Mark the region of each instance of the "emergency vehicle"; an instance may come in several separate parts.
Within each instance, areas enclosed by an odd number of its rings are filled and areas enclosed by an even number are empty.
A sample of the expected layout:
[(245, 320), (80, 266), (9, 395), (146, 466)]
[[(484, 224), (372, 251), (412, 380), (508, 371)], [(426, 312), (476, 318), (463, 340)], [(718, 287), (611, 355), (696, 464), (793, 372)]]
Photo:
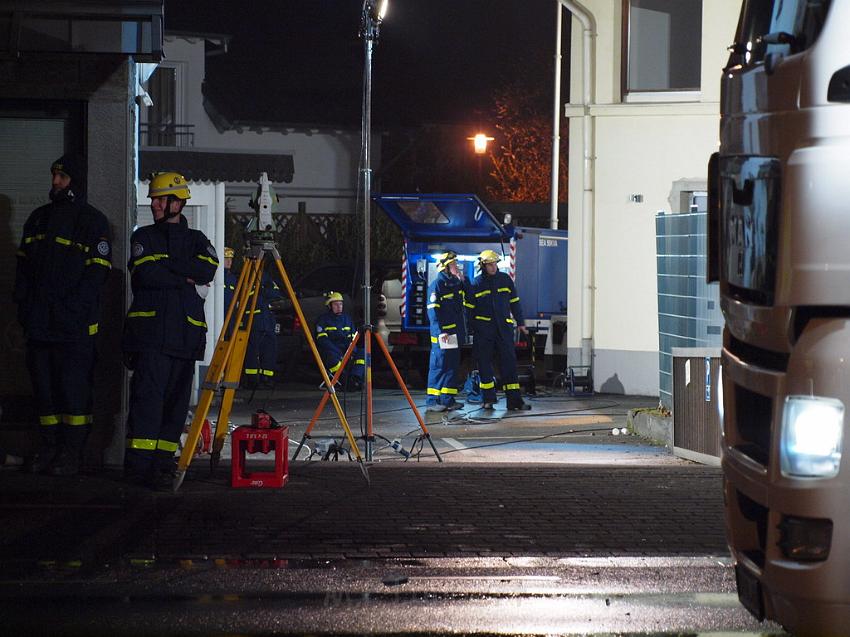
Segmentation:
[(796, 635), (850, 635), (850, 453), (846, 459), (842, 448), (850, 443), (847, 407), (850, 402), (850, 131), (850, 0), (744, 0), (730, 58), (722, 76), (720, 146), (709, 165), (709, 280), (720, 280), (721, 306), (726, 320), (722, 356), (722, 458), (727, 538), (735, 563), (738, 598), (758, 619), (774, 619)]
[[(535, 333), (535, 340), (545, 341), (549, 334), (552, 315), (566, 315), (567, 299), (567, 260), (568, 238), (566, 230), (513, 226), (509, 214), (501, 223), (475, 194), (378, 194), (372, 198), (402, 232), (404, 241), (402, 265), (400, 316), (400, 330), (389, 332), (389, 343), (406, 351), (427, 351), (430, 347), (426, 306), (429, 284), (437, 274), (437, 257), (450, 250), (458, 253), (458, 263), (466, 278), (471, 281), (477, 274), (477, 257), (483, 249), (492, 249), (503, 256), (498, 267), (513, 278), (522, 305), (526, 326)], [(528, 347), (524, 341), (518, 347)]]

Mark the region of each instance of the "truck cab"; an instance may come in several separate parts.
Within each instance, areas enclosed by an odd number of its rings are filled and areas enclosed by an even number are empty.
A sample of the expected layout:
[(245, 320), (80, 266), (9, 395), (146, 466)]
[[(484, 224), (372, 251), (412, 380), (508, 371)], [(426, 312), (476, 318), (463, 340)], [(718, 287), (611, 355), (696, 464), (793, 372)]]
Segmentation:
[(734, 558), (739, 599), (758, 619), (774, 619), (797, 635), (846, 635), (850, 624), (850, 448), (844, 459), (843, 446), (850, 444), (846, 407), (850, 402), (850, 117), (850, 2), (843, 0), (744, 0), (734, 43), (721, 82), (720, 147), (709, 163), (709, 280), (719, 281), (725, 324), (722, 358), (723, 422), (722, 451), (727, 539)]

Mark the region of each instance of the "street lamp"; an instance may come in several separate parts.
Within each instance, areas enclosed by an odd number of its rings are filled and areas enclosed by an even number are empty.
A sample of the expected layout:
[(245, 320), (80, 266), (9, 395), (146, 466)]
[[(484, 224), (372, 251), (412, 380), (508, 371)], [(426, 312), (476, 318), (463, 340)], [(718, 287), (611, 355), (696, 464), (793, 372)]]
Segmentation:
[(488, 142), (494, 141), (494, 138), (484, 133), (478, 133), (473, 136), (466, 139), (472, 141), (474, 151), (477, 157), (477, 182), (476, 186), (480, 190), (482, 186), (482, 166), (483, 156), (486, 154)]
[[(362, 102), (361, 151), (362, 190), (364, 221), (364, 327), (367, 333), (365, 347), (366, 360), (367, 402), (371, 405), (371, 320), (371, 274), (370, 270), (371, 248), (370, 230), (371, 220), (371, 193), (372, 173), (370, 165), (372, 68), (373, 49), (378, 40), (381, 24), (387, 12), (388, 0), (364, 0), (361, 14), (360, 35), (364, 41), (364, 73)], [(369, 407), (365, 448), (367, 461), (372, 461), (371, 407)]]
[(487, 145), (490, 141), (494, 141), (494, 137), (489, 136), (484, 133), (477, 133), (475, 136), (466, 138), (473, 143), (474, 150), (477, 155), (486, 155)]

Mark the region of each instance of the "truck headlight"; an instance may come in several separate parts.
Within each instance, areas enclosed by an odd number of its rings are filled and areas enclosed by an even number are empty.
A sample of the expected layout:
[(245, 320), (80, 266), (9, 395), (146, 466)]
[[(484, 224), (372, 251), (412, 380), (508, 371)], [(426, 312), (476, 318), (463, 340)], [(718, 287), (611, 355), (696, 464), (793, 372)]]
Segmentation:
[(841, 457), (843, 433), (844, 405), (839, 399), (809, 396), (787, 396), (783, 410), (780, 444), (780, 465), (782, 474), (786, 476), (821, 478), (831, 478), (838, 474)]

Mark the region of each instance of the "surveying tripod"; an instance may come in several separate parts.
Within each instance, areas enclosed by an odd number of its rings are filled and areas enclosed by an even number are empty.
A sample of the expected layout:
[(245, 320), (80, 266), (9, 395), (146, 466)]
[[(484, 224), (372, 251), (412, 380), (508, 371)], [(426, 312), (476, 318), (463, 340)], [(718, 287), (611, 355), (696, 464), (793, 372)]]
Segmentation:
[[(401, 375), (380, 335), (372, 332), (372, 326), (366, 325), (359, 329), (349, 345), (331, 382), (327, 387), (333, 387), (341, 377), (347, 364), (351, 358), (361, 337), (364, 336), (365, 365), (366, 415), (366, 449), (367, 461), (371, 461), (371, 446), (374, 441), (373, 427), (372, 390), (371, 341), (373, 337), (384, 355), (392, 371), (398, 385), (415, 415), (422, 431), (421, 437), (427, 440), (434, 452), (439, 462), (444, 462), (432, 440), (428, 429), (409, 392)], [(306, 430), (301, 439), (293, 457), (297, 457), (326, 405), (329, 398), (333, 399), (335, 395), (332, 389), (325, 393), (320, 401)]]
[(283, 264), (272, 233), (271, 200), (267, 175), (263, 173), (260, 179), (260, 194), (257, 200), (259, 230), (250, 231), (249, 246), (232, 300), (225, 314), (224, 325), (218, 337), (212, 360), (203, 383), (201, 394), (186, 441), (180, 456), (172, 490), (177, 491), (181, 485), (193, 456), (214, 396), (219, 390), (223, 391), (210, 458), (211, 470), (217, 466), (228, 429), (228, 422), (236, 391), (238, 387), (261, 285), (263, 272), (267, 255), (272, 259), (283, 282), (320, 372), (328, 390), (326, 395), (332, 402), (365, 479), (369, 484), (369, 474), (319, 353), (308, 324)]

